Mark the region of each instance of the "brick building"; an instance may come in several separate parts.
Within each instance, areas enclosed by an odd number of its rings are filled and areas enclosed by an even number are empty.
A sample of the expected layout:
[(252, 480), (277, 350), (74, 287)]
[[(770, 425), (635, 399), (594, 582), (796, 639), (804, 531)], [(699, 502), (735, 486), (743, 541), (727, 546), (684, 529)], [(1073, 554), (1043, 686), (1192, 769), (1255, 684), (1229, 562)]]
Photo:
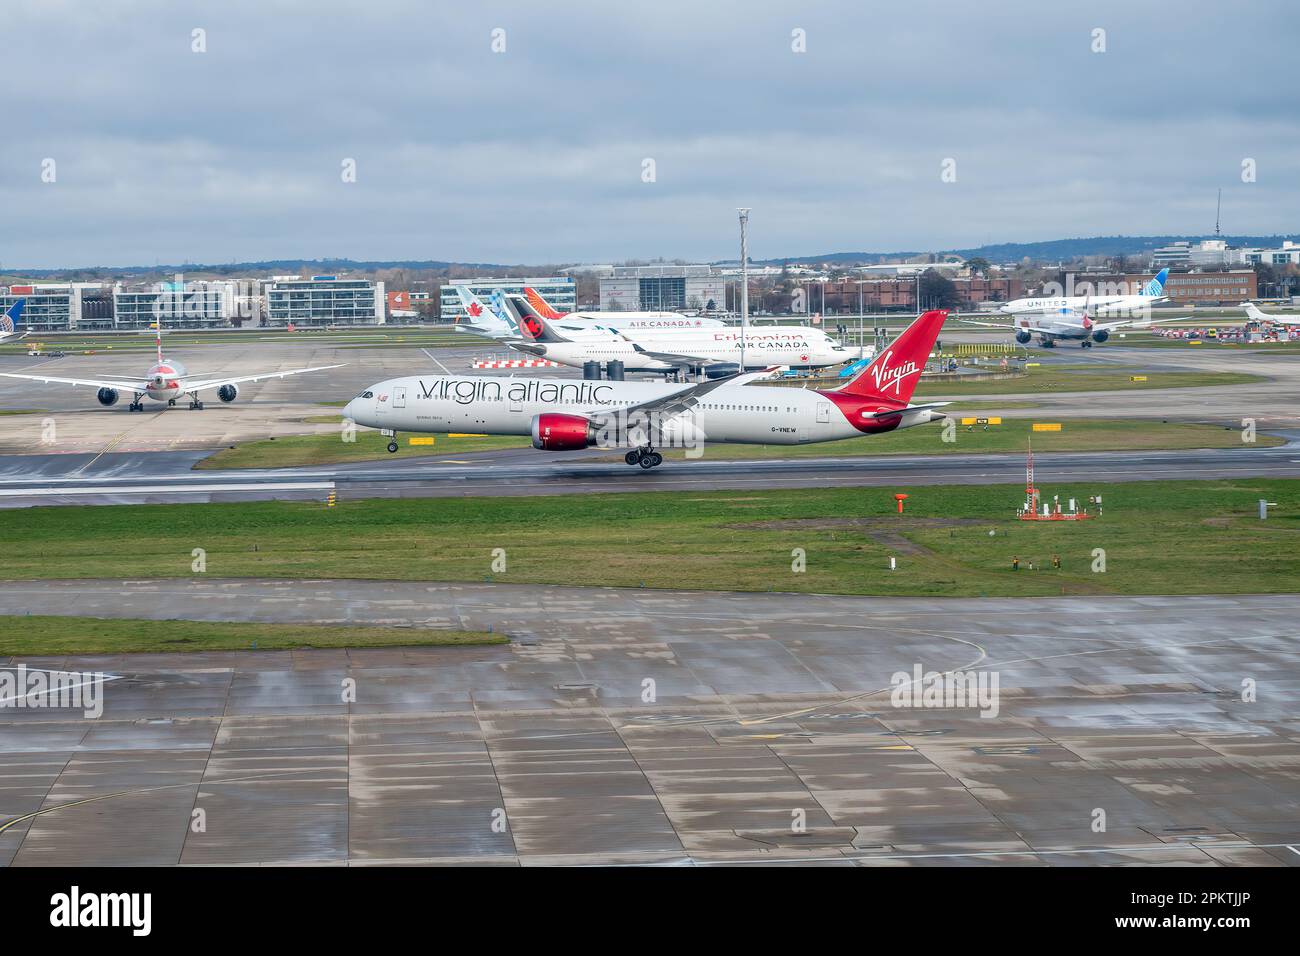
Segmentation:
[[(1221, 272), (1202, 272), (1170, 273), (1166, 281), (1164, 293), (1174, 305), (1235, 305), (1257, 297), (1257, 275), (1252, 269)], [(1076, 277), (1074, 295), (1087, 295), (1087, 284), (1094, 284), (1098, 287), (1113, 288), (1115, 283), (1125, 283), (1125, 287), (1137, 292), (1155, 276), (1151, 273), (1120, 275), (1088, 275), (1085, 279)]]
[[(831, 281), (825, 284), (825, 313), (831, 315), (851, 315), (859, 312), (859, 283), (861, 287), (861, 307), (866, 313), (886, 311), (916, 311), (917, 280), (913, 278), (892, 279)], [(974, 310), (983, 302), (1005, 302), (1024, 295), (1024, 284), (1020, 279), (995, 277), (991, 278), (975, 277), (951, 279), (962, 301), (960, 307), (964, 310)], [(815, 283), (811, 299), (814, 310), (821, 306), (821, 283)]]

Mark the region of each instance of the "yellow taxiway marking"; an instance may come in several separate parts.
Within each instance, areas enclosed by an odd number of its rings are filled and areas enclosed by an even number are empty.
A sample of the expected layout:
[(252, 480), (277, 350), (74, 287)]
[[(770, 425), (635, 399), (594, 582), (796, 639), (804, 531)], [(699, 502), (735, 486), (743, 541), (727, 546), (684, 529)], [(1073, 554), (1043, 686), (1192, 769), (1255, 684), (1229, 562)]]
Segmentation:
[(120, 433), (108, 442), (96, 456), (74, 472), (73, 475), (79, 475), (124, 440), (129, 430)]

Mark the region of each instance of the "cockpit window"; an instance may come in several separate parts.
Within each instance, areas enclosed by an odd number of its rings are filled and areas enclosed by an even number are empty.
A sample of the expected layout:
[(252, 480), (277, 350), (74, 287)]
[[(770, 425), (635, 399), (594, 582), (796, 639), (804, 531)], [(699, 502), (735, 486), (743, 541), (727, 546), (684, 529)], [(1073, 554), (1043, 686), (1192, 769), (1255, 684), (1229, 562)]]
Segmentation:
[(364, 392), (358, 397), (365, 399), (373, 398), (373, 392), (368, 390)]

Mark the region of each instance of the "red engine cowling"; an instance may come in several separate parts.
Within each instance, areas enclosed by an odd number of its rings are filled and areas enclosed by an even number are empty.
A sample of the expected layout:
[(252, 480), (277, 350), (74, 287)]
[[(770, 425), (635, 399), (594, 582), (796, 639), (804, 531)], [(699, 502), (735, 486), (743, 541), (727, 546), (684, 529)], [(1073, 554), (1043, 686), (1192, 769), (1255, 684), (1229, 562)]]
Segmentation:
[(532, 443), (535, 448), (546, 450), (572, 450), (586, 448), (596, 444), (595, 427), (593, 423), (580, 416), (548, 413), (535, 416), (531, 426)]

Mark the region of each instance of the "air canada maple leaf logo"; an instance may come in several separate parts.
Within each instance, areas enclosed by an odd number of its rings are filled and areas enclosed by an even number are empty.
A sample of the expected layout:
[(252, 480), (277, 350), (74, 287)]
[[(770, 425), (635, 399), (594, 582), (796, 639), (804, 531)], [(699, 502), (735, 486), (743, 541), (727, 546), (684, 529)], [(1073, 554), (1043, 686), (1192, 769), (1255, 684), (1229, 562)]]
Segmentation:
[(476, 302), (471, 302), (467, 310), (471, 316), (476, 318), (480, 316), (482, 312), (481, 306)]
[(543, 329), (540, 324), (533, 317), (529, 316), (523, 319), (522, 325), (527, 335), (532, 338), (540, 338), (543, 333)]

